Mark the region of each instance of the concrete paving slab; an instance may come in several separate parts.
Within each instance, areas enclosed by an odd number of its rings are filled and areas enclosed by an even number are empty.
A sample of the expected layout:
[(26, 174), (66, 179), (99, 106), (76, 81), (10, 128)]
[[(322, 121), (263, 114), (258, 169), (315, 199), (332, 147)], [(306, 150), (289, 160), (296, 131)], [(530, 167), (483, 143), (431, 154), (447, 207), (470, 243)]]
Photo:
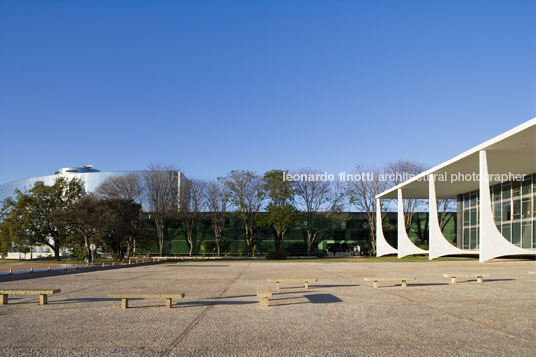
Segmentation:
[[(515, 356), (533, 356), (536, 349), (536, 278), (526, 272), (536, 269), (534, 261), (504, 261), (482, 264), (470, 261), (434, 262), (358, 262), (354, 263), (222, 261), (218, 262), (191, 262), (164, 264), (0, 283), (0, 288), (60, 288), (62, 292), (49, 297), (49, 305), (39, 306), (37, 296), (10, 296), (9, 305), (0, 306), (0, 356), (32, 355), (129, 356), (134, 354), (143, 356), (170, 355), (255, 356), (370, 355), (473, 356), (478, 355)], [(274, 291), (269, 308), (260, 308), (256, 294), (256, 287), (274, 285), (266, 282), (268, 277), (291, 277), (312, 276), (319, 280), (308, 288), (290, 285)], [(120, 310), (120, 299), (108, 299), (106, 294), (118, 292), (171, 292), (175, 291), (187, 294), (183, 300), (174, 301), (173, 309), (166, 309), (161, 299), (133, 299), (128, 303), (132, 308)], [(470, 281), (452, 285), (441, 275), (446, 272), (474, 272), (491, 273), (490, 279), (482, 284)], [(416, 281), (403, 288), (396, 284), (387, 283), (376, 290), (363, 277), (416, 276)]]

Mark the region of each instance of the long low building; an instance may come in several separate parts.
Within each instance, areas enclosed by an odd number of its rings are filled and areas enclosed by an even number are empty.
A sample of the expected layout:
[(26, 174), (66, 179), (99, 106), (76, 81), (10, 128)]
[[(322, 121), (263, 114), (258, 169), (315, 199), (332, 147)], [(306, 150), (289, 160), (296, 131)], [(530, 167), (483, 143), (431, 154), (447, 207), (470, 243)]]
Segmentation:
[[(448, 255), (479, 254), (480, 263), (497, 257), (517, 255), (536, 255), (536, 117), (528, 121), (410, 179), (381, 193), (376, 196), (377, 204), (377, 256), (396, 254), (399, 258), (410, 255), (428, 254), (430, 259)], [(427, 199), (429, 203), (429, 247), (426, 251), (416, 246), (409, 238), (404, 225), (403, 199)], [(439, 226), (437, 199), (457, 199), (457, 246), (452, 245), (444, 237)], [(384, 237), (382, 226), (381, 200), (398, 199), (397, 248), (391, 246)]]

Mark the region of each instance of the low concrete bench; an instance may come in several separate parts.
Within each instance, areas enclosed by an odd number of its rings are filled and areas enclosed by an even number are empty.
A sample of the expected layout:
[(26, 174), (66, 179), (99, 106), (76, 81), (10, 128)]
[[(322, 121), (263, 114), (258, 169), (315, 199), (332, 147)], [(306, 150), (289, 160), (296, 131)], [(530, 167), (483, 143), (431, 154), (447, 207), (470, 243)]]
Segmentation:
[(412, 280), (416, 280), (416, 278), (415, 277), (405, 278), (401, 278), (389, 277), (381, 278), (377, 277), (379, 278), (364, 278), (365, 281), (371, 281), (373, 282), (373, 286), (374, 288), (378, 288), (378, 283), (382, 281), (400, 281), (402, 287), (407, 287), (407, 281)]
[(531, 275), (536, 275), (536, 271), (529, 271), (528, 274)]
[(260, 301), (260, 306), (263, 307), (268, 307), (269, 305), (269, 298), (273, 297), (272, 296), (272, 292), (270, 287), (264, 287), (260, 288), (257, 288), (257, 296), (259, 297)]
[(317, 282), (317, 278), (309, 278), (311, 279), (305, 278), (280, 278), (282, 279), (274, 278), (270, 278), (266, 280), (268, 281), (266, 282), (276, 283), (276, 289), (280, 289), (280, 283), (295, 282), (303, 283), (306, 290), (309, 288), (309, 282)]
[(124, 309), (128, 308), (128, 299), (133, 299), (137, 298), (144, 299), (166, 299), (166, 307), (171, 309), (172, 305), (172, 299), (181, 299), (186, 295), (183, 293), (115, 293), (111, 294), (108, 294), (108, 298), (122, 298), (121, 308)]
[(490, 277), (490, 274), (472, 274), (462, 273), (458, 274), (452, 273), (454, 274), (443, 274), (443, 277), (452, 279), (450, 280), (451, 284), (456, 284), (456, 280), (458, 277), (461, 278), (476, 278), (478, 283), (483, 283), (483, 278), (486, 277)]
[(0, 301), (0, 305), (8, 305), (8, 295), (40, 295), (40, 305), (45, 305), (48, 303), (47, 296), (50, 295), (61, 292), (61, 289), (0, 289), (0, 294), (1, 296)]

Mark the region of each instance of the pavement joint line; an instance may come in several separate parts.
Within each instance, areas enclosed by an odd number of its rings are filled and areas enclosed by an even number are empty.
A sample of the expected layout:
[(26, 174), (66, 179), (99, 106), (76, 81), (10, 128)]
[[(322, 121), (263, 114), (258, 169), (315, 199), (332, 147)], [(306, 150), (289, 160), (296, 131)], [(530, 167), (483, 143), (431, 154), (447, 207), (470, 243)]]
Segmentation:
[[(277, 351), (286, 350), (293, 350), (297, 349), (304, 350), (316, 350), (328, 348), (332, 348), (336, 349), (343, 348), (356, 348), (355, 344), (344, 343), (332, 344), (313, 344), (315, 345), (309, 344), (300, 345), (296, 344), (288, 345), (278, 345)], [(360, 343), (358, 348), (369, 347), (379, 347), (383, 349), (390, 349), (404, 347), (428, 347), (432, 346), (437, 347), (444, 347), (444, 344), (440, 343), (413, 343), (415, 344), (407, 343), (392, 344), (380, 343)], [(464, 347), (472, 350), (479, 347), (470, 342), (453, 341), (454, 346)], [(247, 349), (248, 352), (252, 351), (275, 350), (272, 346), (248, 346)], [(219, 345), (214, 347), (204, 347), (205, 350), (210, 351), (217, 351), (221, 353), (222, 349)], [(503, 343), (505, 342), (497, 342), (496, 345), (516, 345), (516, 342)], [(195, 347), (185, 346), (184, 350), (195, 349)], [(491, 345), (486, 345), (482, 347), (488, 347)], [(232, 350), (238, 348), (230, 348)]]
[[(191, 322), (181, 334), (179, 334), (165, 350), (160, 353), (160, 356), (169, 356), (173, 350), (182, 340), (188, 336), (188, 335), (195, 327), (206, 314), (211, 309), (215, 306), (216, 300), (210, 302), (210, 304)], [(251, 262), (249, 262), (242, 270), (224, 289), (217, 297), (223, 297), (228, 290), (243, 274), (251, 264)]]
[(536, 344), (536, 341), (527, 340), (518, 336), (514, 335), (490, 325), (484, 323), (470, 318), (462, 317), (448, 311), (414, 300), (407, 297), (403, 296), (387, 291), (383, 289), (375, 289), (377, 290), (390, 295), (404, 299), (413, 303), (417, 305), (420, 305), (428, 308), (442, 313), (461, 320), (463, 321), (470, 322), (477, 325), (500, 333), (504, 335), (513, 339), (521, 341), (532, 345)]

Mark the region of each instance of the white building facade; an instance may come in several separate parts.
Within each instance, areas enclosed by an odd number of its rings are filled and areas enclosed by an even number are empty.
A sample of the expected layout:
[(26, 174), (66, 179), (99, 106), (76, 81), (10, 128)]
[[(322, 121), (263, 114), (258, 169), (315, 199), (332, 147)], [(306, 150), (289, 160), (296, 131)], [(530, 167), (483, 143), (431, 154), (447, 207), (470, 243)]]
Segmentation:
[[(516, 255), (523, 256), (536, 254), (536, 117), (522, 124), (400, 184), (385, 191), (376, 196), (377, 204), (377, 256), (396, 254), (399, 258), (410, 255), (428, 254), (429, 259), (450, 255), (478, 254), (481, 263), (494, 258)], [(409, 238), (404, 225), (403, 199), (428, 199), (429, 217), (429, 250), (418, 248)], [(439, 225), (437, 199), (455, 199), (457, 203), (457, 246), (452, 245), (442, 233)], [(397, 247), (390, 246), (383, 235), (380, 199), (398, 199), (398, 222)]]

